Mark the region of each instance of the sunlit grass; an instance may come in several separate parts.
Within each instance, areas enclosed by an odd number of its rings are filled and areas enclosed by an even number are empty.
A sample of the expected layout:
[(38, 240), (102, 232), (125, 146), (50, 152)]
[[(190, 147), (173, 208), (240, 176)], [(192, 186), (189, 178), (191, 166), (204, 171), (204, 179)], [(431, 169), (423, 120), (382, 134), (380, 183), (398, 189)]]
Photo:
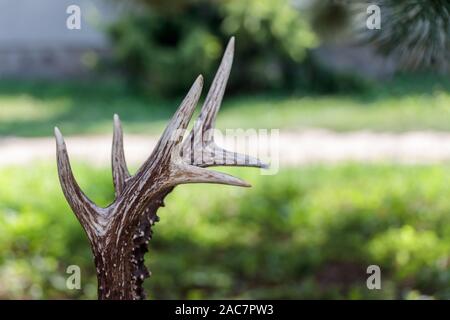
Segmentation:
[[(338, 131), (361, 130), (388, 131), (400, 132), (411, 130), (450, 130), (450, 78), (435, 76), (403, 76), (390, 81), (381, 82), (366, 92), (349, 95), (312, 95), (301, 93), (290, 95), (279, 93), (273, 93), (226, 97), (216, 125), (220, 128), (276, 128), (291, 130), (319, 127)], [(0, 83), (0, 135), (37, 136), (52, 135), (52, 128), (56, 125), (60, 126), (66, 134), (86, 134), (111, 133), (112, 114), (117, 113), (121, 116), (126, 131), (130, 133), (160, 133), (180, 102), (182, 97), (167, 100), (133, 95), (119, 85), (84, 85), (65, 83), (54, 84), (10, 83)]]
[(438, 91), (428, 95), (413, 94), (405, 97), (391, 97), (366, 101), (362, 101), (359, 97), (333, 96), (305, 97), (253, 98), (231, 101), (229, 109), (224, 108), (218, 122), (218, 126), (225, 128), (242, 127), (247, 127), (253, 123), (259, 128), (276, 128), (289, 129), (324, 128), (339, 131), (362, 130), (387, 131), (401, 132), (411, 130), (450, 130), (450, 92)]

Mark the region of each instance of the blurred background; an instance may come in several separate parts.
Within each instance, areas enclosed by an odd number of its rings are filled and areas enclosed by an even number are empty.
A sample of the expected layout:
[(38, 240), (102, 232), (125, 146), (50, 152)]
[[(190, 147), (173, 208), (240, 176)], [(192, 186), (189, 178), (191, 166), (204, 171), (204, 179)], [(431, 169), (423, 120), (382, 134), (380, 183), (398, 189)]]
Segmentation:
[[(102, 206), (114, 199), (109, 161), (113, 113), (120, 114), (125, 132), (125, 152), (132, 168), (138, 169), (195, 77), (203, 73), (208, 89), (229, 37), (236, 36), (235, 62), (217, 125), (221, 129), (231, 128), (280, 129), (280, 172), (268, 177), (253, 169), (230, 169), (226, 171), (244, 178), (254, 186), (250, 189), (203, 185), (179, 186), (166, 200), (145, 261), (154, 275), (145, 282), (150, 299), (184, 298), (387, 299), (450, 299), (450, 2), (446, 0), (361, 1), (293, 0), (136, 0), (127, 2), (110, 0), (0, 0), (0, 299), (96, 299), (95, 270), (87, 238), (64, 198), (57, 178), (52, 127), (57, 126), (64, 132), (76, 179), (89, 197)], [(82, 290), (66, 289), (66, 267), (79, 264), (82, 271)], [(366, 285), (368, 265), (381, 267), (382, 290), (369, 290)], [(66, 8), (73, 3), (81, 8), (81, 29), (68, 29)], [(380, 8), (380, 28), (371, 28), (377, 25), (377, 12), (367, 8), (374, 3)]]

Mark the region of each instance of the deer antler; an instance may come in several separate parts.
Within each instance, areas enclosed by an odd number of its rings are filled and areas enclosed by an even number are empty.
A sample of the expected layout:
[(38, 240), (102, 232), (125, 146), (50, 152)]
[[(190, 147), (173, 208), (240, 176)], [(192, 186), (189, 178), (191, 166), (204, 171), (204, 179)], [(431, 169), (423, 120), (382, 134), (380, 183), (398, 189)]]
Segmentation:
[(55, 127), (59, 179), (66, 199), (89, 237), (95, 261), (98, 281), (98, 294), (100, 299), (141, 299), (145, 298), (142, 286), (143, 280), (150, 275), (144, 264), (144, 255), (148, 250), (148, 243), (152, 236), (151, 228), (159, 219), (156, 213), (159, 207), (164, 206), (164, 199), (178, 184), (195, 183), (214, 183), (245, 187), (251, 186), (241, 179), (222, 173), (205, 169), (210, 166), (223, 165), (266, 167), (263, 163), (257, 159), (224, 150), (215, 144), (212, 130), (223, 96), (231, 68), (234, 50), (234, 37), (228, 45), (218, 71), (215, 77), (200, 114), (187, 138), (183, 140), (184, 133), (191, 118), (201, 93), (203, 82), (202, 76), (198, 77), (169, 123), (149, 158), (143, 164), (134, 176), (130, 176), (126, 163), (123, 147), (123, 136), (119, 117), (114, 114), (114, 131), (112, 149), (112, 165), (115, 199), (113, 203), (106, 208), (99, 208), (82, 192), (73, 175), (63, 138), (59, 130)]

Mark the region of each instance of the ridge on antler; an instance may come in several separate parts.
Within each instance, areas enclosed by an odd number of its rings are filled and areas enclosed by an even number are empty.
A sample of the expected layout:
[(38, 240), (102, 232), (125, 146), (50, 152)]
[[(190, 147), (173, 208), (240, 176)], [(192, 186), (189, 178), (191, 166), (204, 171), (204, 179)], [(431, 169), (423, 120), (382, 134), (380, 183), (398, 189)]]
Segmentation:
[(215, 144), (213, 132), (215, 120), (221, 104), (233, 61), (234, 47), (234, 38), (230, 39), (221, 63), (199, 115), (186, 139), (183, 138), (200, 96), (203, 85), (203, 76), (198, 77), (169, 123), (150, 156), (133, 176), (129, 173), (124, 154), (122, 129), (118, 115), (114, 115), (114, 130), (112, 148), (112, 171), (115, 194), (115, 201), (106, 208), (99, 208), (82, 192), (73, 175), (64, 141), (59, 129), (55, 128), (57, 152), (58, 174), (65, 197), (88, 236), (92, 247), (97, 271), (99, 299), (141, 299), (145, 297), (142, 286), (143, 280), (150, 275), (144, 264), (144, 258), (148, 243), (152, 236), (151, 228), (159, 219), (156, 213), (158, 208), (164, 205), (164, 198), (176, 185), (191, 183), (214, 183), (245, 187), (250, 186), (247, 182), (227, 174), (206, 169), (211, 166), (233, 166), (266, 167), (260, 160), (244, 155), (224, 150)]

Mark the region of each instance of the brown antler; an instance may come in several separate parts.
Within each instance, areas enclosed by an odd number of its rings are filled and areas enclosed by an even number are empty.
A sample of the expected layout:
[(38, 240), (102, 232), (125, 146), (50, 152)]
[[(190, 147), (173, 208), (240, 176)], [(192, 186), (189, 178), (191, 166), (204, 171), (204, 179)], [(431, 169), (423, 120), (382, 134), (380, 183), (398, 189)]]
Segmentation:
[(147, 251), (148, 243), (152, 236), (151, 228), (159, 219), (156, 213), (158, 208), (164, 205), (164, 198), (176, 185), (190, 183), (215, 183), (246, 187), (251, 186), (241, 179), (222, 173), (205, 169), (210, 166), (225, 165), (266, 167), (260, 160), (224, 150), (217, 146), (214, 141), (212, 130), (222, 99), (231, 68), (234, 49), (234, 37), (230, 41), (199, 116), (187, 138), (183, 141), (184, 134), (200, 96), (203, 84), (203, 77), (198, 77), (165, 130), (151, 155), (133, 177), (129, 174), (124, 156), (122, 127), (118, 116), (114, 114), (114, 132), (112, 150), (112, 163), (115, 198), (114, 202), (106, 208), (97, 207), (80, 189), (73, 176), (63, 138), (59, 130), (55, 128), (57, 151), (58, 173), (65, 197), (89, 237), (95, 261), (98, 281), (98, 299), (141, 299), (145, 298), (142, 286), (144, 279), (150, 275), (144, 264), (144, 256)]

